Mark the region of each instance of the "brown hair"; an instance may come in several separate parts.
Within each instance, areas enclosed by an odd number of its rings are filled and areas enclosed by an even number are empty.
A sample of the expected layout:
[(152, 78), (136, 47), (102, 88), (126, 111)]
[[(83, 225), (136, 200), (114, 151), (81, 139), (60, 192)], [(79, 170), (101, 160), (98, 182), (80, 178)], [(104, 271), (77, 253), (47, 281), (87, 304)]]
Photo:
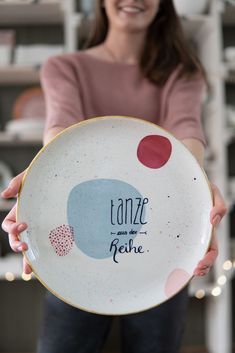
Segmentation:
[[(179, 17), (177, 15), (173, 4), (173, 0), (161, 0), (158, 12), (152, 23), (149, 27), (147, 33), (146, 42), (142, 57), (140, 61), (140, 66), (145, 76), (157, 84), (161, 85), (165, 83), (169, 76), (178, 65), (181, 64), (181, 76), (191, 77), (199, 73), (206, 79), (205, 72), (200, 62), (189, 46), (184, 36)], [(86, 47), (91, 47), (100, 44), (105, 40), (108, 30), (108, 20), (105, 9), (102, 5), (103, 0), (96, 0), (95, 17), (93, 29), (92, 29), (90, 38), (86, 44)]]

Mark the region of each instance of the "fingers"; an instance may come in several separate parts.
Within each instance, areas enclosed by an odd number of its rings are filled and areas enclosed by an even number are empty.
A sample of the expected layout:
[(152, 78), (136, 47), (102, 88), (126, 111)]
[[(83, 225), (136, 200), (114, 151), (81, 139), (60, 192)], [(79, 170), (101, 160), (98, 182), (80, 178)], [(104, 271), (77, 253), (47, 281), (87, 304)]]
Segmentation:
[(23, 171), (11, 180), (8, 187), (0, 193), (3, 198), (11, 198), (16, 197), (20, 189), (21, 183), (24, 175), (26, 171)]
[(5, 232), (10, 233), (11, 231), (12, 226), (16, 223), (16, 203), (13, 208), (10, 211), (5, 218), (2, 223), (2, 228)]
[(212, 193), (213, 191), (214, 206), (211, 212), (210, 216), (211, 224), (217, 227), (221, 220), (227, 212), (227, 208), (224, 200), (217, 186), (212, 183), (211, 182)]
[(27, 244), (25, 242), (21, 242), (18, 237), (18, 236), (13, 235), (9, 234), (9, 242), (10, 246), (13, 251), (18, 253), (19, 252), (26, 251), (28, 248)]
[(32, 272), (32, 270), (25, 257), (23, 259), (23, 272), (26, 274), (31, 274)]
[(26, 223), (18, 222), (15, 221), (16, 215), (16, 205), (15, 205), (5, 218), (3, 221), (2, 225), (2, 229), (7, 233), (8, 233), (9, 239), (9, 243), (11, 247), (14, 252), (19, 252), (24, 251), (28, 248), (26, 243), (20, 241), (19, 236), (21, 232), (27, 229), (27, 225)]
[[(2, 223), (2, 228), (7, 234), (8, 232), (9, 242), (10, 246), (14, 252), (19, 252), (26, 251), (28, 248), (27, 243), (20, 241), (19, 234), (27, 229), (27, 224), (22, 222), (16, 222), (16, 203), (14, 206), (4, 219)], [(3, 197), (12, 197), (16, 196), (19, 190), (23, 176), (24, 172), (21, 173), (11, 181), (10, 186), (2, 194)], [(26, 274), (31, 274), (32, 270), (25, 257), (23, 257), (23, 272)]]
[[(13, 208), (10, 211), (5, 218), (2, 223), (2, 228), (5, 232), (13, 234), (17, 234), (20, 232), (21, 232), (26, 229), (27, 227), (26, 223), (18, 222), (16, 222), (16, 203)], [(26, 228), (25, 227), (26, 225)]]
[[(212, 237), (209, 249), (203, 259), (198, 263), (197, 267), (194, 271), (194, 275), (197, 276), (203, 276), (207, 274), (210, 270), (210, 269), (213, 265), (218, 255), (218, 248), (216, 236), (215, 231), (215, 229), (213, 229)], [(213, 193), (213, 197), (214, 205), (213, 209), (211, 210), (210, 217), (211, 224), (216, 228), (224, 216), (227, 212), (227, 208), (224, 200), (219, 190), (215, 184), (211, 183), (211, 188)]]
[(208, 251), (202, 260), (198, 263), (197, 267), (194, 271), (194, 275), (197, 276), (203, 276), (207, 274), (210, 270), (210, 269), (213, 265), (218, 255), (218, 248), (216, 236), (214, 230), (209, 248)]

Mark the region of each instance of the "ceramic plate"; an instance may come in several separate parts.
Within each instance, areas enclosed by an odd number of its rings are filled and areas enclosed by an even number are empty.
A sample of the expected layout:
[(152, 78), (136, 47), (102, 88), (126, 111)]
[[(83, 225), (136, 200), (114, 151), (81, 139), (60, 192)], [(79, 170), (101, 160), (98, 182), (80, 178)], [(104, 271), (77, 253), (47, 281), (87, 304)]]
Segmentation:
[(195, 159), (183, 144), (166, 131), (154, 124), (135, 118), (113, 116), (90, 119), (66, 129), (41, 150), (28, 168), (18, 200), (17, 219), (28, 223), (28, 230), (22, 233), (21, 238), (30, 246), (25, 254), (35, 274), (44, 285), (57, 296), (69, 304), (87, 311), (102, 314), (120, 315), (142, 311), (155, 306), (169, 299), (188, 283), (198, 262), (207, 251), (211, 236), (212, 227), (209, 220), (210, 211), (213, 206), (210, 188), (206, 176)]

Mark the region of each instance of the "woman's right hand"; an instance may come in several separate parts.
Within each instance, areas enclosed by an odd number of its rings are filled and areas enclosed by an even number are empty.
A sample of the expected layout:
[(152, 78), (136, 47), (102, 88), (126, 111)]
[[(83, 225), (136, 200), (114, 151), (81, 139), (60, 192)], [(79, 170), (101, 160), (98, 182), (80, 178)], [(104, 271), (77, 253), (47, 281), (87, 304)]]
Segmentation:
[[(21, 242), (19, 238), (19, 234), (27, 228), (27, 224), (20, 222), (16, 222), (16, 204), (7, 215), (2, 223), (2, 229), (8, 233), (10, 246), (14, 252), (19, 252), (26, 251), (28, 248), (26, 242)], [(0, 195), (4, 198), (10, 198), (17, 197), (25, 171), (24, 171), (12, 179), (9, 185)], [(23, 273), (30, 274), (32, 270), (24, 257), (23, 260)]]

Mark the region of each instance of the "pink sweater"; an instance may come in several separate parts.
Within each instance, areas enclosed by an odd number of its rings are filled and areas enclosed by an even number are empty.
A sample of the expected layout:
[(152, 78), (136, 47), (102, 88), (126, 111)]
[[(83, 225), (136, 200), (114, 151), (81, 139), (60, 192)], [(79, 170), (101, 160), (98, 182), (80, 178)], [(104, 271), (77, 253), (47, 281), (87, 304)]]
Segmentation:
[(67, 127), (84, 119), (100, 116), (111, 115), (120, 115), (136, 117), (158, 124), (170, 132), (178, 139), (191, 138), (200, 139), (205, 146), (205, 139), (200, 122), (202, 95), (205, 85), (202, 77), (191, 80), (183, 78), (178, 78), (178, 68), (173, 72), (163, 87), (159, 87), (144, 77), (137, 64), (127, 64), (110, 62), (96, 58), (83, 51), (52, 57), (41, 68), (41, 80), (46, 100), (47, 115), (46, 124), (46, 131), (55, 126)]

